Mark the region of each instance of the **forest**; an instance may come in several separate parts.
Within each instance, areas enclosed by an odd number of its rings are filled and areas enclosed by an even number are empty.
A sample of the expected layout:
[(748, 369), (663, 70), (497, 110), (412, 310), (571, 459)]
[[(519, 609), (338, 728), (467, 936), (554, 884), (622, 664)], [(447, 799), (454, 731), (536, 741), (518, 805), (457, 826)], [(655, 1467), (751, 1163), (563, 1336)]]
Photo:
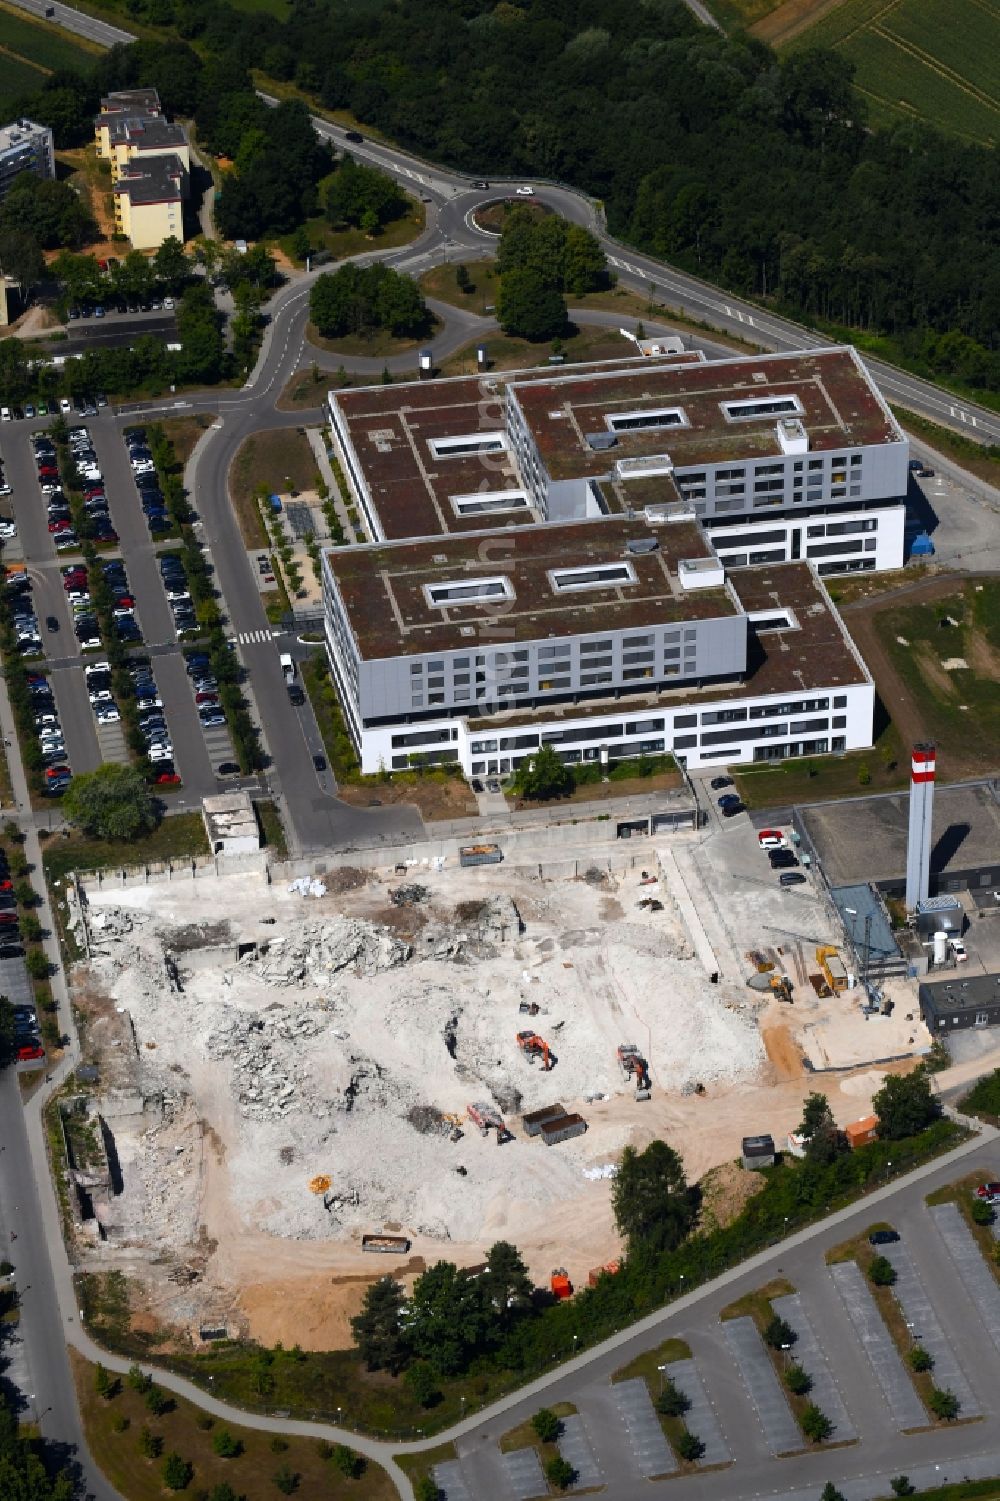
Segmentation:
[[(873, 129), (847, 62), (831, 52), (803, 50), (781, 58), (745, 34), (728, 38), (698, 24), (680, 0), (648, 0), (628, 7), (608, 0), (538, 0), (530, 7), (486, 0), (291, 0), (287, 20), (207, 0), (128, 0), (127, 10), (187, 40), (114, 49), (99, 65), (92, 88), (114, 79), (156, 84), (171, 110), (196, 116), (208, 139), (225, 137), (239, 175), (262, 150), (261, 120), (245, 89), (248, 69), (290, 84), (416, 152), (477, 175), (520, 174), (568, 182), (603, 201), (612, 233), (697, 274), (810, 319), (902, 337), (916, 356), (976, 386), (1000, 390), (1000, 170), (992, 150), (938, 134), (920, 122)], [(38, 117), (59, 113), (65, 129), (73, 82), (57, 73), (31, 105)], [(260, 163), (250, 191), (231, 200), (236, 211), (274, 189), (273, 175)], [(286, 180), (280, 187), (285, 221), (295, 206)], [(318, 170), (300, 151), (295, 164), (308, 174)]]

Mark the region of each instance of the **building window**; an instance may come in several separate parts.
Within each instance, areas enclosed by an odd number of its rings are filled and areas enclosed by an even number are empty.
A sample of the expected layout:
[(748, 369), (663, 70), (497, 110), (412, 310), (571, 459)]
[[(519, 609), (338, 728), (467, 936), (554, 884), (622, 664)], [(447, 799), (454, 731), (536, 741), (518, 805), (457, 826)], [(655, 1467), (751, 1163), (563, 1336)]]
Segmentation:
[(438, 607), (445, 607), (451, 604), (474, 603), (502, 599), (514, 599), (514, 590), (508, 577), (501, 576), (490, 578), (473, 578), (466, 580), (453, 580), (438, 584), (424, 586), (424, 593), (430, 605)]
[(576, 590), (616, 587), (636, 583), (636, 578), (633, 566), (627, 560), (614, 563), (583, 567), (550, 570), (549, 577), (553, 589), (558, 593)]
[(687, 426), (689, 421), (682, 407), (625, 412), (620, 414), (607, 414), (606, 419), (608, 427), (615, 432)]
[(524, 492), (511, 489), (494, 492), (488, 492), (451, 496), (450, 501), (456, 515), (460, 517), (506, 513), (529, 508), (528, 498)]
[(504, 432), (493, 432), (432, 439), (427, 442), (434, 459), (441, 459), (460, 456), (504, 452), (507, 446)]
[(798, 398), (792, 395), (776, 395), (768, 397), (760, 397), (720, 403), (721, 408), (728, 421), (734, 421), (781, 415), (802, 415), (802, 407)]

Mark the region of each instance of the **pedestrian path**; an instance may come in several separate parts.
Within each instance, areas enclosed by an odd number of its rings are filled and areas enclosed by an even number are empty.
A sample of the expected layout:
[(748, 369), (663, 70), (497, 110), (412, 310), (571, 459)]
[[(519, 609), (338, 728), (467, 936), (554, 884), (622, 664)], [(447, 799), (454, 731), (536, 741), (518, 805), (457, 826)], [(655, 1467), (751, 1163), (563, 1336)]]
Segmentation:
[(934, 1360), (934, 1385), (952, 1393), (959, 1400), (961, 1417), (981, 1416), (982, 1407), (971, 1386), (937, 1317), (928, 1294), (907, 1248), (900, 1242), (883, 1247), (883, 1251), (898, 1274), (892, 1290), (910, 1327), (913, 1339), (927, 1350)]
[(775, 1313), (789, 1324), (797, 1336), (793, 1352), (795, 1361), (802, 1366), (812, 1379), (810, 1397), (834, 1425), (833, 1439), (837, 1442), (855, 1441), (858, 1435), (800, 1297), (797, 1293), (772, 1300), (772, 1307)]
[(693, 1359), (671, 1362), (668, 1368), (669, 1377), (690, 1401), (691, 1405), (685, 1417), (685, 1422), (690, 1432), (696, 1435), (705, 1445), (705, 1451), (699, 1463), (703, 1467), (732, 1463), (733, 1457), (723, 1435), (719, 1421)]
[(771, 1359), (764, 1346), (754, 1320), (748, 1316), (724, 1321), (723, 1327), (727, 1341), (761, 1425), (765, 1439), (772, 1454), (777, 1455), (798, 1451), (804, 1447), (804, 1440), (777, 1378)]
[(927, 1426), (929, 1419), (856, 1262), (851, 1260), (830, 1266), (829, 1270), (884, 1396), (894, 1424), (900, 1432)]

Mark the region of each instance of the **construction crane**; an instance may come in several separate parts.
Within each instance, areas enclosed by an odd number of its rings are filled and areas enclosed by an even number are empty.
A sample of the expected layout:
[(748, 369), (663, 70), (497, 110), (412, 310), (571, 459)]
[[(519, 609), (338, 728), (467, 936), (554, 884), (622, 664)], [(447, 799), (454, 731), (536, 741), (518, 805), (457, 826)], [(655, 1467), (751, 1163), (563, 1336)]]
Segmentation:
[(548, 1044), (539, 1034), (527, 1029), (517, 1033), (517, 1042), (519, 1047), (529, 1063), (534, 1063), (536, 1057), (541, 1057), (543, 1071), (550, 1071), (555, 1061)]
[(634, 1078), (636, 1086), (635, 1096), (636, 1100), (648, 1100), (651, 1094), (648, 1064), (635, 1044), (627, 1043), (618, 1046), (616, 1055), (625, 1080)]
[(490, 1103), (476, 1102), (467, 1106), (467, 1115), (470, 1122), (478, 1128), (482, 1136), (486, 1137), (491, 1130), (495, 1131), (498, 1146), (513, 1139), (512, 1133), (508, 1130), (500, 1113)]

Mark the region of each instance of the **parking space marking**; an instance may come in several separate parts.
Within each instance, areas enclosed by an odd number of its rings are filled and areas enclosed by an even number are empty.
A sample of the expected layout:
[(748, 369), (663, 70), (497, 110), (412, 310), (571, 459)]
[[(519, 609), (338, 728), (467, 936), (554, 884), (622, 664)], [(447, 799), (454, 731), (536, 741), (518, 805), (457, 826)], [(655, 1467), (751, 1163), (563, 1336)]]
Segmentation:
[(692, 1404), (684, 1420), (690, 1431), (698, 1436), (705, 1445), (705, 1452), (698, 1464), (709, 1466), (732, 1463), (733, 1456), (723, 1435), (719, 1421), (694, 1360), (689, 1359), (670, 1363), (668, 1373), (675, 1384), (688, 1398)]
[(501, 1461), (511, 1493), (516, 1501), (532, 1501), (532, 1498), (548, 1496), (549, 1488), (543, 1473), (537, 1452), (533, 1447), (501, 1454)]
[(830, 1266), (829, 1271), (887, 1403), (893, 1423), (899, 1431), (927, 1426), (928, 1417), (883, 1321), (873, 1297), (856, 1262), (852, 1260)]
[(896, 1270), (897, 1276), (892, 1290), (898, 1301), (915, 1340), (928, 1350), (934, 1361), (934, 1385), (942, 1389), (950, 1391), (959, 1399), (961, 1417), (980, 1416), (982, 1407), (960, 1365), (951, 1344), (942, 1327), (907, 1247), (901, 1242), (882, 1246), (883, 1252)]
[(807, 1371), (813, 1382), (811, 1397), (834, 1425), (834, 1442), (856, 1440), (858, 1435), (838, 1386), (828, 1365), (825, 1354), (817, 1338), (799, 1294), (795, 1294), (773, 1299), (772, 1306), (775, 1313), (786, 1320), (797, 1336), (793, 1351), (795, 1360)]
[(671, 1474), (677, 1470), (678, 1464), (665, 1438), (644, 1380), (636, 1378), (613, 1384), (612, 1393), (631, 1442), (640, 1473), (645, 1478)]
[(585, 1489), (604, 1485), (603, 1475), (589, 1440), (583, 1418), (578, 1413), (562, 1418), (562, 1430), (558, 1440), (558, 1447), (561, 1457), (572, 1466), (576, 1474), (572, 1489)]
[(768, 1446), (774, 1455), (802, 1450), (805, 1442), (779, 1383), (770, 1357), (766, 1351), (754, 1320), (748, 1316), (725, 1321), (723, 1325), (726, 1339), (758, 1417)]
[[(931, 1215), (955, 1266), (960, 1282), (965, 1288), (982, 1318), (983, 1325), (995, 1345), (1000, 1349), (1000, 1287), (983, 1258), (978, 1245), (956, 1204), (946, 1203), (930, 1207)], [(993, 1220), (994, 1234), (997, 1221)]]
[(472, 1501), (459, 1460), (453, 1460), (433, 1467), (432, 1476), (444, 1501)]

